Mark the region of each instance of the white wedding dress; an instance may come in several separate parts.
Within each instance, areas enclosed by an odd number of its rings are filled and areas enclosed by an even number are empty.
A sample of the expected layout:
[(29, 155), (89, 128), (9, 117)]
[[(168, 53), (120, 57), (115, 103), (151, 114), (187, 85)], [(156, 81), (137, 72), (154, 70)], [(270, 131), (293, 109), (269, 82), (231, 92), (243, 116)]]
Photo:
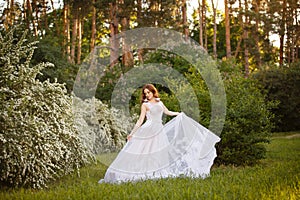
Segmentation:
[(164, 104), (160, 101), (155, 103), (147, 102), (147, 106), (149, 109), (146, 114), (147, 119), (145, 123), (135, 132), (133, 136), (126, 144), (112, 163), (107, 170), (104, 178), (98, 182), (114, 183), (171, 177), (185, 176), (206, 178), (209, 175), (211, 167), (216, 156), (215, 144), (220, 141), (219, 137), (189, 117), (182, 113), (175, 117), (164, 125), (162, 123), (163, 108)]

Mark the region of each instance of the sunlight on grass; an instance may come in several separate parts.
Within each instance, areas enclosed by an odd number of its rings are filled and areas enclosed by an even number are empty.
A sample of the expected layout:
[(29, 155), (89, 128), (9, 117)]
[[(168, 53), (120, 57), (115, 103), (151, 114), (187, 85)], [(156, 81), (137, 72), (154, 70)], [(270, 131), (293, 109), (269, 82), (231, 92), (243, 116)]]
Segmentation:
[[(267, 158), (258, 165), (251, 167), (240, 167), (226, 166), (214, 167), (211, 172), (211, 176), (206, 179), (195, 179), (185, 178), (150, 180), (142, 182), (118, 184), (97, 184), (98, 180), (103, 178), (107, 166), (99, 162), (81, 169), (80, 178), (76, 174), (65, 177), (58, 182), (54, 183), (47, 189), (38, 191), (26, 189), (2, 189), (0, 193), (0, 199), (22, 199), (26, 200), (51, 199), (59, 200), (62, 199), (221, 199), (289, 199), (293, 200), (300, 199), (300, 167), (299, 163), (300, 153), (300, 137), (290, 139), (283, 137), (274, 137), (268, 146)], [(102, 157), (97, 157), (101, 160), (116, 156), (114, 155), (102, 155)]]

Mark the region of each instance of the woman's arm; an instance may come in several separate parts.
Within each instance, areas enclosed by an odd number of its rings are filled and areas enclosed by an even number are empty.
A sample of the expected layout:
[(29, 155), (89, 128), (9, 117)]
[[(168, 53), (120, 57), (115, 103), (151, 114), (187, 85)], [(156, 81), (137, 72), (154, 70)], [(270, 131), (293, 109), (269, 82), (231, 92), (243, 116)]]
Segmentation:
[(162, 103), (164, 111), (165, 114), (171, 116), (176, 116), (181, 113), (177, 112), (169, 111), (167, 107)]
[(141, 108), (141, 112), (139, 118), (130, 134), (127, 137), (128, 141), (132, 136), (142, 124), (144, 121), (146, 115), (147, 109), (146, 105), (144, 104), (142, 104)]

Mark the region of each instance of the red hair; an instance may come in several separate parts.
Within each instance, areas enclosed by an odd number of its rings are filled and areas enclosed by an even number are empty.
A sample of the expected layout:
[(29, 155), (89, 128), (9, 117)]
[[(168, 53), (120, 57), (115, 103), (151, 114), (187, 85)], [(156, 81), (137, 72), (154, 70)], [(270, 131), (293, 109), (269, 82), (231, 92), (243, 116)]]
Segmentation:
[(159, 98), (159, 94), (157, 90), (154, 85), (150, 84), (147, 84), (143, 86), (142, 90), (141, 99), (141, 103), (145, 102), (146, 98), (146, 96), (144, 92), (145, 89), (147, 89), (151, 92), (153, 93), (153, 97), (155, 98)]

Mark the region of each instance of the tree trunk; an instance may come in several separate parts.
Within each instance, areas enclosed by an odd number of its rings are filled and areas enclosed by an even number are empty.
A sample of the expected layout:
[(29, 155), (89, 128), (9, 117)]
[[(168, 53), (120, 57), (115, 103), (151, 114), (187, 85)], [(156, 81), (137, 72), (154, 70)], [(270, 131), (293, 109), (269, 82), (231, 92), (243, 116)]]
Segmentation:
[(78, 9), (75, 5), (72, 10), (73, 11), (72, 15), (73, 13), (72, 26), (73, 24), (72, 28), (72, 32), (71, 49), (71, 63), (75, 63), (75, 58), (76, 44), (78, 29)]
[(283, 0), (282, 17), (280, 27), (279, 33), (280, 37), (280, 50), (278, 51), (280, 51), (279, 55), (280, 53), (280, 58), (279, 62), (280, 66), (283, 66), (284, 56), (284, 42), (285, 32), (285, 28), (286, 12), (287, 8), (286, 10), (286, 0)]
[(199, 42), (200, 46), (204, 47), (203, 46), (203, 11), (202, 6), (200, 0), (198, 0), (198, 4), (199, 8), (198, 6), (199, 21)]
[(14, 0), (10, 0), (9, 4), (10, 4), (8, 21), (9, 26), (13, 26), (14, 25), (15, 15), (15, 5), (14, 7), (15, 3)]
[(118, 34), (118, 26), (117, 9), (117, 3), (115, 2), (111, 2), (113, 3), (109, 3), (110, 11), (110, 27), (109, 25), (110, 31), (110, 46), (111, 44), (110, 53), (110, 66), (112, 67), (118, 62), (119, 52), (119, 38), (113, 37)]
[(260, 0), (254, 0), (252, 4), (255, 10), (255, 31), (253, 37), (254, 35), (255, 47), (256, 51), (255, 53), (256, 63), (259, 69), (261, 66), (261, 58), (260, 53), (259, 36), (259, 27), (260, 19), (259, 21), (260, 7)]
[[(248, 77), (249, 75), (249, 57), (248, 40), (249, 35), (248, 32), (249, 22), (249, 18), (247, 14), (245, 14), (244, 19), (245, 19), (244, 34), (244, 51), (245, 67), (245, 76)], [(249, 0), (245, 0), (245, 11), (248, 11), (248, 3), (247, 1)]]
[(26, 6), (25, 14), (26, 12), (26, 17), (25, 22), (26, 20), (27, 27), (30, 31), (31, 28), (30, 27), (31, 24), (33, 31), (33, 35), (36, 36), (37, 36), (38, 32), (37, 34), (36, 21), (34, 18), (32, 10), (32, 6), (30, 0), (26, 0), (26, 4), (25, 8)]
[(83, 20), (82, 22), (82, 18), (81, 15), (78, 19), (78, 38), (77, 53), (77, 64), (80, 64), (81, 62), (81, 57), (82, 41), (82, 26)]
[[(122, 63), (125, 68), (127, 68), (133, 66), (133, 55), (130, 49), (130, 47), (127, 42), (125, 37), (123, 35), (122, 40), (122, 54), (123, 52), (122, 57)], [(129, 24), (127, 17), (123, 17), (121, 20), (121, 28), (122, 32), (126, 32), (124, 31), (128, 30)]]
[(286, 43), (286, 55), (289, 66), (292, 63), (296, 62), (296, 50), (299, 44), (299, 42), (297, 45), (297, 37), (299, 37), (299, 33), (300, 27), (298, 26), (299, 20), (298, 18), (299, 16), (298, 12), (300, 11), (300, 3), (298, 6), (295, 1), (293, 5), (291, 2), (288, 2), (288, 4), (286, 16), (286, 34), (287, 38)]
[(189, 31), (187, 21), (187, 7), (186, 0), (182, 0), (182, 17), (183, 29), (183, 33), (186, 39), (187, 39), (189, 35)]
[(231, 49), (230, 36), (231, 38), (230, 31), (230, 21), (228, 5), (228, 0), (224, 0), (225, 10), (225, 32), (226, 48), (226, 58), (230, 58), (231, 56)]
[(207, 51), (208, 43), (207, 34), (207, 30), (206, 15), (206, 9), (207, 11), (206, 4), (206, 0), (202, 0), (202, 15), (203, 21), (204, 37), (204, 47)]
[[(242, 14), (240, 14), (238, 16), (238, 18), (239, 22), (242, 29), (241, 32), (242, 32), (240, 37), (235, 51), (234, 58), (238, 58), (237, 57), (240, 52), (241, 46), (242, 40), (243, 42), (245, 32), (244, 31), (245, 28), (244, 27), (243, 17)], [(237, 1), (239, 2), (239, 11), (240, 13), (242, 12), (242, 5), (241, 0)]]
[(293, 31), (293, 36), (292, 34), (293, 42), (292, 47), (293, 47), (292, 51), (293, 53), (292, 58), (292, 62), (297, 62), (297, 59), (299, 59), (298, 52), (300, 44), (300, 28), (299, 24), (300, 10), (300, 5), (299, 5), (293, 10), (293, 14), (292, 18), (295, 19), (295, 23)]
[(97, 32), (96, 27), (96, 8), (94, 4), (95, 4), (95, 0), (93, 0), (92, 7), (92, 20), (91, 35), (90, 50), (90, 51), (94, 51), (93, 50), (95, 46), (95, 40), (96, 30)]
[(69, 17), (70, 7), (69, 2), (65, 1), (64, 3), (63, 12), (63, 37), (64, 35), (63, 42), (63, 53), (67, 58), (69, 62), (71, 62), (70, 51), (70, 24)]
[(217, 13), (216, 12), (217, 6), (214, 5), (214, 0), (211, 0), (212, 7), (213, 11), (213, 28), (214, 26), (213, 31), (214, 29), (213, 34), (213, 57), (216, 58), (217, 58), (217, 47), (216, 42), (217, 36), (216, 38), (217, 31), (216, 16)]
[[(141, 24), (139, 23), (143, 20), (141, 19), (142, 17), (142, 0), (137, 0), (137, 18), (138, 26), (139, 28)], [(144, 61), (143, 57), (144, 49), (142, 48), (137, 50), (138, 52), (138, 59), (140, 63), (143, 63)]]
[(33, 20), (32, 9), (31, 5), (30, 0), (26, 0), (26, 7), (25, 5), (26, 9), (25, 11), (26, 15), (26, 19), (25, 19), (27, 26), (27, 27), (30, 31), (30, 23), (32, 20), (32, 24), (34, 36), (36, 36), (35, 27), (35, 21)]

